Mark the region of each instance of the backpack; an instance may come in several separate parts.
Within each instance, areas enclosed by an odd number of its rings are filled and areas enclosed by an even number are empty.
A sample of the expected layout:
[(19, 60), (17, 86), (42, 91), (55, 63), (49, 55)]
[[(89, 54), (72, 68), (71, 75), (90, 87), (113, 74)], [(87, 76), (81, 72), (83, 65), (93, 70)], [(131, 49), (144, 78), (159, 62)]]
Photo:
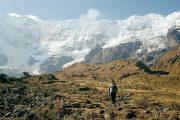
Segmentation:
[(109, 88), (109, 92), (116, 92), (117, 90), (117, 89), (116, 85), (111, 85)]

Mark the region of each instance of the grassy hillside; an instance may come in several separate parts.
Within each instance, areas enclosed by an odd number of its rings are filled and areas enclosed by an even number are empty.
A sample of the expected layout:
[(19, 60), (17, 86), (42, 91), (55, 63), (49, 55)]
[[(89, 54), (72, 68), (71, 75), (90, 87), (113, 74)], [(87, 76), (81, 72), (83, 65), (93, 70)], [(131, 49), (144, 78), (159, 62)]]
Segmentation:
[(138, 74), (145, 73), (151, 73), (151, 70), (141, 62), (136, 60), (115, 60), (117, 61), (110, 62), (103, 64), (89, 64), (77, 63), (67, 68), (66, 68), (62, 71), (55, 73), (58, 79), (59, 78), (67, 78), (82, 77), (86, 77), (92, 79), (103, 81), (104, 81), (111, 78), (115, 78), (120, 79), (124, 78)]
[[(0, 89), (0, 118), (5, 119), (38, 119), (43, 120), (47, 119), (72, 120), (74, 119), (79, 120), (87, 120), (91, 119), (100, 120), (124, 120), (128, 119), (147, 120), (167, 120), (165, 119), (173, 120), (178, 119), (180, 115), (180, 77), (176, 76), (162, 76), (153, 74), (149, 74), (150, 70), (142, 63), (135, 60), (121, 60), (103, 64), (93, 65), (77, 63), (61, 71), (51, 74), (47, 74), (25, 78), (9, 78), (3, 81), (1, 76)], [(112, 106), (108, 94), (108, 88), (111, 78), (114, 78), (118, 87), (117, 105), (116, 107)]]
[(153, 70), (157, 70), (169, 72), (170, 75), (180, 75), (180, 46), (176, 46), (178, 47), (173, 48), (165, 53), (165, 54), (158, 59), (152, 67)]

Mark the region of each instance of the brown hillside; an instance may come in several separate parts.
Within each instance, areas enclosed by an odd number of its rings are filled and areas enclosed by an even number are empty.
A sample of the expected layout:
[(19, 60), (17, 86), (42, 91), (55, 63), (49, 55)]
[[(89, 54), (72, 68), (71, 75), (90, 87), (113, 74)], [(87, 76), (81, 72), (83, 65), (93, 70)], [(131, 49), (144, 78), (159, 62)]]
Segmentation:
[[(162, 76), (151, 74), (145, 74), (150, 71), (143, 63), (135, 60), (119, 60), (104, 64), (93, 65), (77, 63), (65, 69), (54, 74), (45, 74), (31, 77), (11, 78), (5, 75), (0, 75), (0, 119), (14, 120), (15, 119), (40, 120), (91, 120), (125, 120), (129, 119), (138, 120), (174, 120), (180, 118), (180, 89), (179, 76)], [(117, 107), (112, 106), (108, 92), (108, 87), (111, 82), (107, 80), (111, 77), (115, 79), (118, 88), (117, 99), (116, 97)]]
[(168, 51), (161, 57), (156, 61), (152, 68), (154, 70), (164, 71), (169, 72), (170, 75), (180, 75), (180, 46), (176, 47)]
[(135, 60), (117, 60), (115, 61), (103, 64), (89, 64), (77, 63), (67, 68), (66, 68), (62, 71), (56, 73), (58, 78), (64, 78), (81, 77), (87, 77), (92, 78), (98, 80), (102, 80), (111, 78), (115, 78), (119, 79), (128, 77), (133, 75), (147, 72), (151, 72), (148, 67), (145, 66), (142, 62)]

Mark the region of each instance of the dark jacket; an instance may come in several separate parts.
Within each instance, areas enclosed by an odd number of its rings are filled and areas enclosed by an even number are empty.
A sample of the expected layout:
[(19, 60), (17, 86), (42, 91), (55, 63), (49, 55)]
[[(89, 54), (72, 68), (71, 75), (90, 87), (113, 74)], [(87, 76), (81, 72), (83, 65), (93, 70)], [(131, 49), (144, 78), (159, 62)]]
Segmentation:
[(109, 93), (116, 92), (118, 91), (117, 86), (113, 84), (112, 83), (109, 87)]

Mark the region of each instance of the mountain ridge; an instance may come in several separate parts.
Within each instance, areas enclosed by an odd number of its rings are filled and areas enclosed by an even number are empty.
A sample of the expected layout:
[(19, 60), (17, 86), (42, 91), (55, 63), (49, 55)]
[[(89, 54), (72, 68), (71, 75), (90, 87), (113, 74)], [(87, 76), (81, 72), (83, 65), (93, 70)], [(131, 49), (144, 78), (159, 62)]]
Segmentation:
[[(160, 15), (152, 14), (146, 15), (141, 17), (139, 16), (134, 16), (129, 18), (125, 20), (113, 20), (103, 19), (85, 20), (80, 18), (71, 20), (59, 21), (53, 21), (33, 20), (39, 17), (13, 14), (7, 15), (1, 15), (0, 18), (1, 23), (0, 24), (0, 55), (3, 56), (0, 60), (1, 62), (0, 66), (1, 72), (5, 70), (2, 68), (23, 68), (27, 71), (36, 74), (43, 73), (44, 68), (47, 68), (47, 71), (55, 71), (61, 69), (56, 67), (49, 70), (48, 64), (52, 64), (52, 61), (58, 61), (56, 66), (63, 63), (61, 67), (70, 65), (76, 62), (81, 61), (88, 55), (91, 50), (98, 46), (99, 46), (105, 50), (123, 44), (130, 42), (135, 42), (140, 41), (142, 44), (138, 50), (128, 53), (137, 55), (143, 53), (144, 53), (144, 56), (138, 56), (139, 58), (144, 59), (146, 58), (146, 54), (163, 49), (167, 49), (170, 45), (168, 40), (166, 38), (166, 34), (169, 28), (175, 25), (179, 25), (180, 12), (176, 12), (164, 17)], [(58, 58), (64, 58), (60, 62)], [(65, 58), (69, 58), (71, 57), (73, 58), (68, 60)], [(66, 62), (59, 63), (62, 61), (68, 61)], [(152, 56), (153, 58), (156, 56)]]

